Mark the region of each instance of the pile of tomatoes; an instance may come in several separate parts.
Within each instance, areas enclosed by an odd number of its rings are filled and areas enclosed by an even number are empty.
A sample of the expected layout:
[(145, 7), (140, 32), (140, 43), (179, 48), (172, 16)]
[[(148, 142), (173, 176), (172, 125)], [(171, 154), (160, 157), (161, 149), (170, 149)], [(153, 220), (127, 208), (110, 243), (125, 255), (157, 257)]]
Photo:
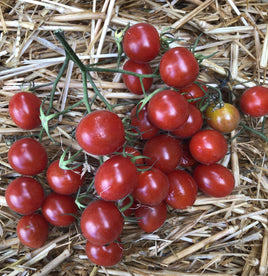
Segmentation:
[[(228, 152), (228, 134), (238, 126), (240, 119), (240, 113), (234, 105), (215, 100), (210, 94), (208, 85), (198, 81), (199, 63), (192, 51), (184, 47), (171, 48), (162, 55), (158, 70), (162, 87), (151, 93), (153, 81), (153, 72), (150, 62), (160, 55), (161, 39), (157, 31), (151, 24), (140, 23), (127, 28), (122, 43), (124, 52), (128, 59), (123, 66), (124, 71), (123, 80), (130, 92), (145, 96), (128, 114), (129, 122), (127, 129), (118, 114), (105, 109), (92, 111), (79, 122), (76, 129), (76, 141), (86, 153), (97, 156), (107, 156), (106, 160), (99, 165), (94, 176), (94, 191), (87, 206), (81, 211), (76, 204), (75, 197), (84, 182), (82, 166), (69, 170), (61, 168), (59, 160), (54, 160), (48, 167), (48, 158), (46, 150), (40, 142), (33, 138), (23, 138), (15, 142), (9, 149), (8, 160), (11, 167), (22, 176), (12, 181), (6, 189), (6, 200), (9, 207), (22, 216), (17, 226), (17, 234), (21, 242), (28, 247), (35, 248), (41, 247), (47, 239), (49, 232), (49, 225), (63, 227), (70, 225), (78, 218), (82, 234), (87, 241), (85, 250), (89, 260), (98, 265), (111, 266), (119, 262), (123, 258), (124, 246), (120, 238), (126, 220), (131, 216), (143, 231), (150, 233), (162, 226), (166, 219), (168, 210), (173, 209), (183, 210), (194, 204), (199, 191), (213, 197), (223, 197), (231, 194), (235, 186), (235, 182), (232, 172), (220, 163)], [(30, 130), (40, 126), (41, 122), (39, 117), (41, 102), (33, 93), (21, 92), (13, 96), (9, 105), (10, 116), (20, 128)], [(248, 115), (258, 117), (268, 114), (268, 88), (256, 86), (247, 90), (241, 97), (241, 110)], [(46, 170), (46, 181), (52, 190), (47, 196), (42, 186), (34, 177)], [(207, 109), (203, 112), (202, 107), (207, 103)], [(135, 72), (135, 76), (126, 72)]]

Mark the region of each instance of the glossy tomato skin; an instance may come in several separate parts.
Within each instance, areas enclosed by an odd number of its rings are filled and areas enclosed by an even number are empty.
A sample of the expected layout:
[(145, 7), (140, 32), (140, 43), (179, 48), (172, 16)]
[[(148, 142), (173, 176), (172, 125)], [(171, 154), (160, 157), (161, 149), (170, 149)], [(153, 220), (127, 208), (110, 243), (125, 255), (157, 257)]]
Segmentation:
[(180, 166), (186, 168), (193, 167), (198, 163), (193, 157), (190, 152), (189, 145), (189, 140), (185, 140), (181, 143), (182, 149), (182, 156), (179, 163)]
[(268, 88), (261, 86), (255, 86), (246, 90), (242, 95), (240, 99), (240, 105), (242, 112), (253, 117), (260, 117), (265, 115), (268, 114)]
[(60, 168), (59, 165), (59, 160), (55, 160), (54, 162), (50, 164), (47, 170), (46, 174), (46, 178), (49, 185), (53, 191), (60, 194), (64, 194), (68, 195), (76, 193), (79, 189), (83, 183), (84, 179), (84, 176), (82, 176), (82, 166), (77, 168), (78, 169), (70, 170), (65, 170)]
[(122, 231), (124, 222), (123, 217), (114, 202), (112, 202), (101, 200), (97, 200), (90, 203), (83, 212), (81, 217), (80, 224), (82, 233), (85, 238), (92, 243), (98, 245), (105, 245), (109, 244), (118, 239)]
[(86, 254), (89, 260), (94, 264), (106, 267), (110, 267), (120, 262), (123, 257), (124, 247), (123, 249), (123, 244), (118, 242), (113, 242), (108, 245), (97, 245), (87, 241), (85, 251), (86, 249)]
[(194, 83), (180, 89), (179, 90), (180, 93), (187, 99), (190, 104), (197, 106), (198, 103), (202, 101), (202, 97), (206, 96), (205, 95), (205, 92), (207, 92), (207, 88), (205, 85), (199, 86), (198, 84)]
[(38, 210), (41, 206), (44, 200), (45, 196), (44, 190), (42, 186), (38, 181), (31, 177), (18, 177), (9, 184), (6, 190), (5, 195), (6, 200), (9, 207), (14, 211), (22, 215), (27, 215), (33, 213)]
[(76, 139), (82, 149), (91, 154), (96, 155), (104, 155), (111, 154), (123, 145), (125, 141), (125, 133), (123, 124), (121, 120), (118, 115), (112, 112), (105, 110), (98, 110), (92, 112), (84, 117), (79, 123), (76, 130)]
[(167, 207), (165, 202), (164, 201), (160, 203), (160, 204), (152, 206), (142, 205), (138, 208), (137, 208), (135, 212), (135, 216), (138, 220), (138, 224), (141, 229), (148, 233), (151, 233), (155, 231), (161, 227), (164, 223), (166, 219), (167, 215)]
[(185, 209), (188, 207), (193, 205), (196, 199), (198, 190), (197, 185), (194, 179), (188, 172), (181, 170), (178, 170), (178, 169), (168, 174), (168, 178), (170, 186), (169, 187), (169, 192), (165, 200), (167, 204), (175, 209)]
[(145, 105), (137, 114), (137, 106), (134, 107), (131, 111), (131, 124), (133, 127), (132, 131), (139, 134), (138, 138), (145, 140), (149, 139), (155, 136), (159, 132), (159, 128), (152, 124), (148, 117), (148, 105)]
[[(139, 63), (132, 60), (129, 60), (124, 64), (123, 69), (124, 70), (140, 74), (152, 74), (152, 70), (150, 65), (147, 63)], [(127, 88), (133, 93), (139, 95), (143, 94), (141, 83), (139, 78), (135, 76), (127, 74), (123, 74), (122, 77), (123, 77), (123, 81)], [(145, 92), (149, 90), (151, 87), (153, 82), (153, 78), (143, 78), (142, 81), (144, 89)]]
[(189, 105), (189, 115), (185, 123), (178, 128), (172, 131), (171, 133), (175, 136), (179, 138), (185, 139), (191, 137), (201, 129), (203, 125), (203, 118), (202, 114), (199, 109), (195, 106), (193, 105)]
[(157, 168), (143, 167), (143, 169), (147, 168), (147, 170), (139, 172), (139, 177), (138, 184), (135, 190), (134, 191), (133, 196), (135, 200), (142, 204), (149, 205), (157, 205), (161, 203), (166, 197), (168, 193), (169, 189), (169, 184), (167, 176), (161, 171)]
[(40, 126), (41, 122), (39, 116), (40, 116), (40, 112), (41, 100), (35, 95), (29, 92), (19, 92), (14, 95), (10, 100), (9, 105), (9, 113), (11, 118), (17, 126), (21, 128), (26, 130), (30, 130)]
[(35, 213), (35, 214), (26, 215), (21, 218), (18, 223), (16, 229), (17, 235), (21, 243), (30, 248), (34, 249), (42, 247), (43, 245), (46, 241), (48, 237), (49, 231), (49, 225), (45, 218), (40, 214)]
[(224, 133), (228, 133), (234, 130), (238, 125), (240, 121), (240, 115), (238, 109), (233, 105), (228, 103), (224, 103), (222, 107), (218, 107), (214, 105), (210, 105), (206, 110), (205, 117), (206, 115), (206, 120), (209, 126), (218, 131)]
[(42, 213), (46, 220), (52, 225), (60, 227), (63, 227), (71, 225), (76, 219), (76, 217), (78, 213), (78, 208), (73, 197), (69, 195), (62, 195), (53, 192), (46, 196), (46, 197), (44, 202), (42, 206)]
[(183, 47), (175, 47), (170, 49), (165, 53), (161, 59), (160, 63), (159, 68), (160, 75), (162, 79), (167, 85), (172, 87), (181, 88), (189, 85), (193, 83), (196, 79), (199, 73), (199, 66), (197, 61), (192, 52), (187, 49)]
[(184, 122), (185, 123), (189, 115), (189, 105), (186, 99), (179, 93), (173, 90), (163, 90), (154, 95), (150, 100), (148, 106), (148, 117), (152, 124), (153, 124), (160, 129), (169, 131), (170, 130), (174, 130), (181, 126)]
[(142, 63), (148, 62), (154, 59), (158, 54), (160, 50), (160, 38), (158, 32), (155, 27), (150, 24), (146, 23), (138, 23), (128, 28), (124, 35), (123, 42), (123, 49), (126, 55), (132, 60)]
[(199, 189), (206, 194), (215, 197), (223, 197), (229, 195), (233, 190), (235, 186), (235, 182), (234, 177), (230, 170), (223, 166), (219, 164), (215, 164), (207, 165), (199, 164), (195, 169), (193, 173), (193, 177), (197, 184)]
[(153, 165), (164, 173), (168, 173), (174, 170), (178, 165), (182, 156), (182, 152), (181, 145), (179, 141), (173, 137), (166, 134), (159, 134), (146, 142), (144, 146), (143, 153), (145, 156), (150, 157), (143, 160), (149, 165)]
[(11, 167), (17, 172), (23, 175), (32, 176), (42, 172), (46, 168), (48, 160), (47, 153), (45, 149), (41, 143), (31, 138), (23, 138), (13, 143), (9, 150), (8, 155), (8, 160)]
[(206, 130), (201, 130), (192, 136), (191, 140), (190, 141), (189, 147), (191, 155), (199, 162), (203, 164), (212, 164), (217, 162), (221, 160), (226, 154), (228, 150), (228, 144), (224, 136), (219, 132), (215, 130), (209, 129), (204, 129)]
[(104, 162), (98, 169), (96, 173), (94, 183), (96, 192), (102, 199), (111, 201), (115, 201), (119, 200), (132, 193), (136, 187), (138, 182), (138, 172), (136, 166), (132, 163), (130, 159), (120, 155), (114, 156)]

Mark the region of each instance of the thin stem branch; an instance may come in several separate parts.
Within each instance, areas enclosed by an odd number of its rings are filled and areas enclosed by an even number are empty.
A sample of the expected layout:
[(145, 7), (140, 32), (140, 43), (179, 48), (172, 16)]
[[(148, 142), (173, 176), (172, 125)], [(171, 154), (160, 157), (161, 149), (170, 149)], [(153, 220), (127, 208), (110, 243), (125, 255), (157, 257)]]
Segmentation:
[(248, 126), (241, 122), (240, 123), (240, 124), (243, 128), (248, 130), (259, 136), (261, 138), (266, 142), (268, 142), (268, 137), (261, 132), (258, 131)]

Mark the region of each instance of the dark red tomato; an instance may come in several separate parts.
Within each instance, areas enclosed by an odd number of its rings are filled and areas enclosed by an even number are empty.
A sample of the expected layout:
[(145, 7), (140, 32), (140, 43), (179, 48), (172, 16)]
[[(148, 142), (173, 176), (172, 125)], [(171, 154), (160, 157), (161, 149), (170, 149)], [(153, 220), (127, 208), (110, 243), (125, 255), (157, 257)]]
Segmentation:
[(215, 164), (207, 165), (200, 164), (194, 169), (193, 176), (200, 190), (206, 194), (215, 197), (223, 197), (229, 195), (233, 190), (235, 186), (235, 180), (233, 175), (231, 171), (225, 167), (219, 164)]
[(59, 165), (59, 160), (55, 160), (49, 167), (46, 173), (46, 178), (49, 185), (54, 192), (61, 194), (72, 194), (77, 192), (82, 184), (84, 180), (84, 176), (82, 176), (82, 166), (76, 169), (72, 170), (65, 170), (60, 168)]
[(242, 112), (253, 117), (260, 117), (265, 115), (268, 114), (268, 88), (261, 86), (255, 86), (246, 90), (242, 95), (240, 99), (240, 105)]
[(138, 220), (138, 224), (141, 229), (148, 233), (151, 233), (155, 231), (161, 227), (164, 223), (166, 219), (167, 215), (167, 209), (166, 204), (165, 202), (161, 202), (160, 204), (152, 206), (142, 205), (138, 208), (137, 208), (135, 212), (135, 216)]
[[(124, 70), (137, 73), (140, 74), (152, 74), (152, 70), (150, 65), (147, 63), (139, 63), (132, 60), (129, 60), (124, 64), (123, 69)], [(127, 74), (123, 74), (122, 77), (123, 77), (123, 81), (128, 89), (129, 90), (133, 93), (139, 95), (143, 94), (140, 78), (137, 77), (132, 75)], [(142, 81), (144, 89), (145, 92), (149, 90), (151, 87), (153, 82), (153, 78), (143, 78)]]
[(41, 122), (39, 116), (40, 116), (40, 112), (41, 100), (35, 95), (31, 93), (27, 92), (20, 92), (16, 94), (10, 99), (9, 106), (9, 112), (10, 116), (16, 125), (21, 128), (26, 130), (30, 130), (40, 126)]
[(124, 35), (123, 42), (123, 49), (126, 55), (131, 59), (137, 62), (145, 63), (150, 61), (154, 59), (158, 54), (160, 50), (161, 43), (160, 42), (160, 38), (158, 32), (155, 27), (147, 23), (138, 23), (128, 28)]
[(45, 199), (45, 200), (42, 206), (42, 213), (47, 221), (52, 225), (60, 227), (63, 227), (68, 226), (74, 222), (78, 213), (78, 208), (73, 197), (69, 195), (63, 195), (55, 193), (50, 193)]
[(17, 235), (21, 243), (26, 246), (34, 249), (42, 247), (42, 246), (46, 241), (48, 237), (49, 231), (49, 225), (48, 223), (42, 215), (36, 213), (34, 214), (26, 215), (21, 218), (18, 223), (16, 229)]
[(23, 138), (13, 143), (8, 152), (8, 160), (11, 167), (17, 172), (23, 175), (27, 175), (32, 176), (42, 172), (46, 168), (48, 160), (47, 153), (45, 149), (41, 143), (31, 138)]
[(173, 90), (165, 90), (159, 92), (152, 97), (149, 102), (148, 107), (148, 117), (151, 123), (157, 127), (163, 130), (174, 130), (181, 126), (184, 122), (185, 123), (189, 115), (189, 105), (186, 99), (179, 93)]
[(159, 128), (158, 128), (151, 123), (148, 117), (148, 113), (147, 108), (148, 110), (148, 105), (145, 105), (137, 114), (137, 106), (134, 107), (131, 112), (131, 124), (133, 127), (132, 131), (139, 134), (138, 138), (145, 140), (150, 139), (156, 135), (159, 131)]
[(165, 201), (167, 204), (175, 209), (185, 209), (188, 207), (193, 205), (196, 199), (198, 190), (197, 185), (195, 181), (191, 175), (187, 172), (182, 170), (174, 170), (174, 171), (168, 174), (168, 179), (170, 184), (168, 196), (166, 197)]
[(179, 163), (180, 166), (183, 167), (187, 168), (192, 167), (198, 163), (192, 156), (189, 149), (189, 140), (186, 140), (181, 143), (182, 149), (182, 155), (181, 159)]
[(86, 249), (86, 254), (89, 260), (93, 263), (100, 266), (109, 267), (114, 265), (120, 262), (123, 257), (123, 250), (124, 252), (123, 244), (118, 242), (113, 242), (108, 245), (97, 245), (87, 241), (85, 251)]
[(207, 92), (207, 87), (204, 85), (203, 84), (200, 88), (199, 84), (193, 83), (189, 85), (180, 89), (179, 90), (180, 93), (187, 99), (189, 103), (196, 106), (202, 99), (205, 95), (205, 92)]
[(193, 83), (196, 79), (199, 73), (199, 65), (196, 59), (192, 53), (187, 48), (181, 47), (175, 47), (170, 49), (165, 53), (161, 59), (160, 63), (159, 68), (160, 75), (162, 79), (167, 85), (172, 87), (181, 88), (189, 85)]
[(217, 162), (221, 160), (226, 154), (228, 150), (228, 144), (224, 136), (219, 132), (215, 130), (207, 129), (200, 131), (193, 135), (190, 141), (189, 147), (191, 155), (199, 162), (205, 164), (212, 164)]
[(146, 205), (157, 205), (161, 203), (166, 197), (168, 193), (169, 189), (169, 184), (167, 176), (161, 171), (157, 168), (143, 167), (143, 169), (147, 169), (148, 170), (140, 171), (139, 173), (139, 177), (138, 184), (135, 190), (134, 191), (133, 195), (136, 201)]
[(182, 151), (180, 142), (176, 139), (166, 134), (160, 134), (147, 141), (144, 146), (143, 154), (148, 157), (143, 160), (149, 165), (153, 165), (165, 173), (168, 173), (174, 170), (178, 165), (180, 161), (182, 155)]
[(6, 200), (9, 207), (14, 211), (20, 214), (25, 215), (30, 214), (34, 212), (40, 208), (44, 200), (45, 196), (44, 190), (41, 184), (33, 178), (29, 177), (18, 177), (9, 184), (6, 190), (5, 195)]
[(126, 146), (118, 150), (119, 153), (123, 153), (123, 156), (128, 158), (136, 165), (143, 165), (144, 163), (144, 162), (143, 158), (139, 158), (141, 157), (141, 152), (135, 148), (130, 146)]
[(238, 125), (240, 121), (240, 115), (238, 110), (234, 105), (227, 103), (223, 103), (223, 106), (218, 107), (213, 104), (208, 107), (205, 114), (206, 116), (206, 120), (209, 126), (218, 131), (224, 133), (228, 133), (234, 130)]
[(178, 128), (172, 131), (172, 134), (177, 137), (183, 139), (192, 137), (192, 136), (202, 128), (203, 124), (203, 119), (202, 114), (199, 109), (195, 106), (193, 105), (189, 105), (189, 115), (185, 123)]
[(122, 231), (124, 222), (123, 217), (114, 202), (112, 202), (101, 200), (97, 200), (90, 203), (83, 212), (81, 218), (80, 223), (81, 229), (83, 236), (93, 244), (102, 245), (106, 245), (118, 239)]
[(82, 149), (91, 154), (96, 155), (104, 155), (111, 154), (123, 145), (125, 141), (125, 135), (124, 126), (120, 118), (115, 113), (105, 110), (97, 110), (85, 116), (79, 123), (76, 130), (76, 139)]
[(98, 169), (96, 173), (94, 183), (97, 194), (104, 200), (115, 201), (119, 200), (132, 193), (137, 185), (138, 179), (138, 172), (136, 166), (131, 162), (129, 158), (124, 157), (120, 155), (114, 156), (104, 162)]

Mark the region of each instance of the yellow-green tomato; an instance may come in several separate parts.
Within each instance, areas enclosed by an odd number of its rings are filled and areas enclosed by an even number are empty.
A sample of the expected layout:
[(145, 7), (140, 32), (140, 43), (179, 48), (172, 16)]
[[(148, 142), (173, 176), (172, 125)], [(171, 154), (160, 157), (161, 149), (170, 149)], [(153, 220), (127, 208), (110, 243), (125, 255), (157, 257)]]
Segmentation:
[(222, 105), (217, 105), (213, 104), (207, 107), (206, 112), (205, 111), (206, 120), (209, 126), (218, 131), (224, 133), (228, 133), (234, 130), (238, 126), (240, 119), (240, 115), (238, 110), (234, 105), (227, 103), (222, 103)]

